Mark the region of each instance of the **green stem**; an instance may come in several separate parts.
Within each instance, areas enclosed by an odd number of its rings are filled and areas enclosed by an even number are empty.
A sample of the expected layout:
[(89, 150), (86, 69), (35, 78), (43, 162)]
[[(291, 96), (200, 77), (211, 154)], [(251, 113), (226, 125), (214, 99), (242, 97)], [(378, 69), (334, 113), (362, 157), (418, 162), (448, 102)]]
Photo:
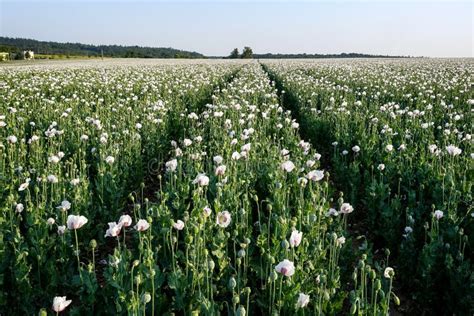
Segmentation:
[(79, 274), (81, 281), (82, 284), (83, 282), (83, 280), (81, 270), (80, 264), (79, 251), (78, 238), (77, 233), (77, 229), (74, 229), (75, 236), (76, 250), (76, 255), (78, 264), (78, 268)]

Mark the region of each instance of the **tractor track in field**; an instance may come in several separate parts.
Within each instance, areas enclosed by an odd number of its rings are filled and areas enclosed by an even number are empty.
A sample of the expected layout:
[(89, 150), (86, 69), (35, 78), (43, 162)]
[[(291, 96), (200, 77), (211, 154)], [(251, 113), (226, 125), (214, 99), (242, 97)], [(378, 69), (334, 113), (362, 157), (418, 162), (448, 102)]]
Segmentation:
[[(270, 70), (267, 66), (259, 61), (260, 66), (274, 84), (282, 107), (291, 112), (291, 117), (297, 121), (300, 125), (298, 132), (301, 138), (306, 141), (310, 142), (313, 147), (318, 149), (321, 155), (321, 167), (326, 171), (330, 171), (334, 169), (329, 158), (333, 148), (329, 148), (316, 143), (313, 131), (309, 129), (307, 124), (300, 124), (304, 120), (303, 115), (298, 106), (298, 102), (294, 96), (289, 96), (286, 92), (283, 84)], [(354, 258), (360, 254), (360, 248), (365, 240), (369, 241), (373, 243), (375, 238), (371, 234), (365, 218), (357, 218), (356, 221), (348, 221), (347, 231), (351, 237), (353, 254), (357, 254)], [(409, 315), (420, 311), (416, 303), (407, 296), (403, 295), (404, 292), (397, 283), (395, 278), (393, 286), (396, 291), (398, 288), (397, 294), (403, 303), (398, 306), (394, 306), (390, 313), (392, 315)], [(337, 200), (339, 193), (345, 194), (338, 183), (338, 179), (328, 179), (330, 185), (334, 190), (332, 199)], [(351, 269), (343, 269), (343, 275), (346, 282), (341, 282), (342, 286), (349, 285), (350, 275), (355, 265), (350, 267)], [(373, 258), (376, 260), (384, 259), (383, 248), (377, 248), (373, 253)], [(346, 304), (347, 312), (349, 311), (350, 306)], [(330, 131), (327, 131), (329, 137)], [(357, 263), (357, 260), (352, 261)]]
[[(146, 169), (144, 173), (143, 181), (133, 190), (126, 195), (124, 195), (125, 203), (122, 213), (133, 216), (135, 205), (145, 203), (157, 203), (160, 199), (159, 194), (163, 185), (162, 180), (165, 173), (165, 162), (171, 158), (171, 145), (169, 141), (163, 151), (164, 154), (160, 157), (147, 162), (144, 166)], [(233, 80), (242, 68), (240, 67), (225, 78), (219, 83), (214, 86), (211, 93), (201, 100), (196, 105), (196, 110), (200, 113), (206, 104), (212, 103), (212, 96), (215, 91), (220, 91)], [(97, 263), (102, 262), (107, 262), (108, 257), (113, 253), (116, 246), (116, 240), (106, 239), (106, 243), (96, 249)], [(107, 264), (99, 264), (95, 266), (98, 283), (101, 287), (105, 287), (105, 279), (104, 274)], [(171, 135), (178, 136), (183, 134), (184, 130), (183, 126), (178, 124), (181, 128), (177, 130), (170, 126), (167, 131), (167, 136)], [(130, 245), (131, 234), (126, 234), (126, 244)]]

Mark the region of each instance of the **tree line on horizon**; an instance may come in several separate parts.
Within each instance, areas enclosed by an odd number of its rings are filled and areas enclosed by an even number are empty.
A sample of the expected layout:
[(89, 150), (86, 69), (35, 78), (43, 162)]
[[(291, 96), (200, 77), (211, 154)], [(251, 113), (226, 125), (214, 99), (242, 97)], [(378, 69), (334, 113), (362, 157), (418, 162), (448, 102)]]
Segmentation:
[(301, 59), (324, 58), (407, 58), (411, 56), (401, 56), (379, 55), (375, 55), (359, 53), (351, 53), (329, 54), (309, 54), (305, 53), (293, 54), (283, 54), (279, 53), (275, 54), (271, 53), (259, 54), (254, 54), (252, 48), (245, 46), (241, 55), (237, 47), (233, 49), (230, 54), (227, 58), (234, 59), (240, 59), (238, 58), (247, 59), (251, 58), (260, 59)]
[(0, 37), (0, 52), (17, 53), (26, 50), (33, 50), (35, 54), (72, 56), (107, 57), (136, 58), (204, 58), (205, 56), (199, 53), (169, 48), (159, 47), (161, 48), (134, 46), (108, 45), (96, 45), (76, 43), (62, 43), (29, 39), (4, 37)]

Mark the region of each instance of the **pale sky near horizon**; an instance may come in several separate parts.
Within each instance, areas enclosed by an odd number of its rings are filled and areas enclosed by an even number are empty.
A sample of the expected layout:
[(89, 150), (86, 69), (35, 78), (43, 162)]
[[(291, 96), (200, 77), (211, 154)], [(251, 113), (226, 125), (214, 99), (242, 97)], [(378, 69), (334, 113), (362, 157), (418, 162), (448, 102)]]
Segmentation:
[(17, 37), (63, 42), (77, 42), (91, 44), (111, 44), (168, 47), (200, 52), (206, 55), (228, 55), (234, 47), (251, 46), (256, 53), (332, 53), (353, 52), (375, 54), (445, 57), (474, 57), (474, 1), (431, 1), (427, 0), (401, 1), (377, 0), (294, 1), (272, 0), (206, 0), (151, 1), (109, 0), (96, 1), (88, 0), (0, 0), (0, 36)]

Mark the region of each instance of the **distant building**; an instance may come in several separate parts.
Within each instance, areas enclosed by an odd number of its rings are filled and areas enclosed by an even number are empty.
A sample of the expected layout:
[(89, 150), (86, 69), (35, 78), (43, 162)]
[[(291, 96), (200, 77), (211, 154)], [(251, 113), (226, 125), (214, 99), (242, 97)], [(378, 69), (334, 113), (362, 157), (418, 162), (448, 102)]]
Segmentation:
[(6, 52), (0, 52), (0, 61), (6, 61), (10, 59), (10, 53)]
[(34, 59), (34, 52), (30, 50), (26, 50), (28, 51), (23, 51), (22, 54), (22, 58), (25, 60), (29, 60)]

